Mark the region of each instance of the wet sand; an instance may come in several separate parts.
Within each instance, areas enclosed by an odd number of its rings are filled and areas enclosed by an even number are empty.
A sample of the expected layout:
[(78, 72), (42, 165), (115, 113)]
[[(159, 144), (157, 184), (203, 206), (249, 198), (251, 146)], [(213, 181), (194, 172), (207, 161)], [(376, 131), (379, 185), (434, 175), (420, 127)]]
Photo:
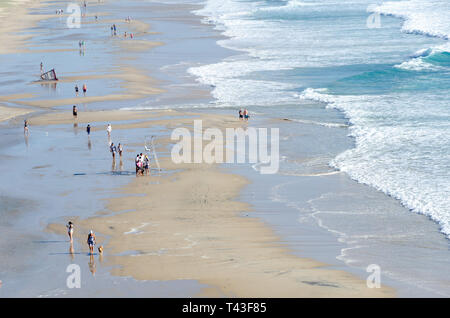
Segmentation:
[[(230, 173), (215, 165), (203, 164), (174, 164), (168, 155), (160, 158), (161, 167), (171, 175), (161, 175), (154, 171), (150, 177), (139, 177), (119, 190), (122, 196), (108, 200), (105, 211), (99, 216), (77, 221), (78, 231), (85, 234), (92, 228), (108, 239), (104, 247), (108, 254), (108, 264), (113, 267), (112, 274), (142, 280), (195, 280), (207, 286), (196, 296), (257, 297), (387, 297), (395, 295), (391, 288), (369, 289), (364, 281), (343, 271), (328, 269), (325, 264), (293, 255), (264, 223), (254, 218), (242, 217), (241, 213), (251, 213), (251, 208), (247, 203), (235, 201), (242, 188), (249, 183), (246, 179)], [(172, 115), (196, 117), (203, 120), (203, 126), (221, 128), (246, 126), (233, 117), (221, 115), (196, 115), (192, 113), (171, 112)], [(167, 137), (157, 138), (157, 151), (164, 154), (171, 144)], [(49, 224), (48, 231), (63, 234), (63, 224)], [(186, 125), (191, 119), (170, 119), (171, 126)], [(122, 129), (136, 128), (133, 124), (113, 125)], [(112, 111), (104, 118), (113, 118), (116, 111)], [(165, 130), (163, 135), (168, 136), (171, 130)], [(122, 119), (126, 119), (127, 112), (123, 112)], [(162, 122), (156, 121), (153, 125), (159, 126)], [(151, 127), (151, 121), (144, 124)], [(83, 242), (84, 234), (79, 237)], [(139, 117), (135, 113), (131, 118)]]

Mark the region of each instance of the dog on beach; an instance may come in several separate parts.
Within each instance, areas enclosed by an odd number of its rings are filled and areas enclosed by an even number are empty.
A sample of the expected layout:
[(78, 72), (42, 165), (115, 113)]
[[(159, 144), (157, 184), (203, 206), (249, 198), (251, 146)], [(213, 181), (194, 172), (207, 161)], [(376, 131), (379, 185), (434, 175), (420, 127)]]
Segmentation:
[(100, 254), (103, 253), (103, 246), (99, 246), (98, 249), (98, 250)]

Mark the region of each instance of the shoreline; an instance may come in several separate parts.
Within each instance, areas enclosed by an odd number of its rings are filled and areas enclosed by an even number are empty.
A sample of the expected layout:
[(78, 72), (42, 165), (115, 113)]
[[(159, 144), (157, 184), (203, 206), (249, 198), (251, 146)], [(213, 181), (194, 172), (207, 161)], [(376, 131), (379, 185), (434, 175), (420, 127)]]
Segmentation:
[[(207, 283), (208, 287), (198, 295), (206, 295), (214, 297), (220, 295), (244, 295), (254, 297), (258, 295), (268, 295), (262, 285), (265, 279), (275, 287), (271, 296), (310, 296), (329, 297), (328, 292), (338, 297), (361, 296), (392, 296), (390, 288), (384, 288), (380, 290), (368, 290), (365, 285), (365, 281), (343, 271), (336, 271), (323, 268), (325, 264), (311, 260), (289, 255), (269, 227), (258, 221), (238, 216), (241, 211), (247, 209), (245, 204), (240, 203), (230, 200), (238, 195), (240, 188), (246, 183), (245, 179), (229, 173), (223, 173), (222, 169), (216, 168), (207, 169), (203, 166), (198, 166), (191, 172), (174, 172), (175, 176), (183, 180), (177, 193), (182, 199), (180, 204), (184, 210), (184, 198), (188, 202), (194, 201), (192, 208), (193, 217), (199, 217), (194, 213), (199, 209), (197, 205), (203, 198), (209, 194), (221, 205), (221, 219), (216, 219), (215, 215), (208, 214), (207, 223), (202, 219), (195, 219), (199, 224), (198, 232), (174, 238), (171, 232), (165, 234), (166, 240), (159, 242), (163, 248), (166, 241), (176, 246), (190, 241), (189, 235), (204, 233), (207, 237), (198, 253), (208, 252), (212, 254), (212, 259), (217, 258), (217, 263), (212, 267), (219, 271), (223, 269), (229, 274), (225, 275), (234, 278), (230, 281), (228, 277), (216, 277), (216, 271), (208, 269), (211, 264), (207, 261), (202, 263), (192, 257), (190, 271), (186, 269), (184, 279), (194, 279), (202, 284)], [(51, 124), (68, 129), (74, 122), (70, 112), (51, 111), (43, 116), (31, 116), (30, 121), (33, 130), (41, 131)], [(206, 170), (203, 180), (213, 184), (219, 180), (226, 180), (227, 197), (221, 198), (224, 191), (214, 191), (206, 190), (210, 185), (198, 193), (194, 193), (191, 197), (186, 198), (182, 194), (184, 189), (192, 187), (192, 182), (196, 183), (196, 176)], [(136, 265), (132, 262), (133, 256), (117, 256), (110, 256), (112, 264), (120, 264), (124, 261), (127, 266), (121, 270), (113, 269), (111, 274), (121, 276), (136, 276), (145, 280), (152, 279), (154, 273), (149, 273), (145, 270), (133, 269)], [(175, 121), (186, 125), (191, 122), (191, 118), (160, 120), (153, 123), (149, 121), (114, 125), (115, 129), (140, 129), (152, 124), (173, 126)], [(173, 266), (171, 273), (162, 272), (158, 273), (160, 279), (179, 280), (183, 274), (182, 270), (178, 264), (172, 264), (169, 255), (160, 268), (164, 269), (168, 265)], [(81, 228), (84, 224), (86, 229), (90, 227), (86, 222), (92, 221), (102, 234), (109, 234), (110, 229), (102, 227), (102, 222), (109, 216), (102, 215), (100, 220), (88, 218), (81, 222)], [(163, 215), (159, 215), (165, 223), (180, 231), (186, 226), (177, 221), (177, 214), (173, 219), (165, 220)], [(116, 241), (117, 246), (110, 249), (119, 253), (130, 251), (130, 247), (118, 244), (121, 240), (111, 235), (109, 240)], [(44, 101), (51, 107), (60, 106), (62, 99), (42, 100), (27, 103), (37, 106)], [(88, 116), (95, 115), (92, 111), (80, 112), (79, 123), (91, 122), (96, 119)], [(222, 116), (211, 114), (203, 115), (205, 119), (210, 120), (216, 124), (224, 124)], [(109, 117), (102, 113), (97, 119), (114, 121), (116, 119), (125, 120), (123, 113)], [(135, 200), (132, 196), (122, 208), (129, 209)], [(59, 228), (55, 229), (53, 224), (49, 226), (50, 233), (59, 233), (59, 229), (64, 227), (59, 224)], [(123, 233), (128, 232), (130, 224), (126, 223), (119, 226)], [(222, 255), (221, 251), (231, 248), (227, 245), (231, 243), (234, 249), (228, 254)], [(242, 283), (249, 274), (253, 283), (248, 286)], [(226, 221), (229, 225), (226, 231), (220, 232), (220, 226)], [(159, 185), (151, 184), (148, 191), (155, 193)], [(244, 241), (247, 245), (243, 246), (238, 239), (240, 235), (247, 235)], [(121, 219), (126, 213), (111, 216), (112, 220)], [(234, 117), (226, 117), (227, 123), (236, 124)], [(215, 241), (224, 245), (218, 250), (214, 250)], [(141, 181), (137, 180), (127, 187), (138, 187)], [(19, 104), (17, 97), (24, 97), (18, 95), (12, 97), (10, 101)], [(75, 99), (63, 99), (64, 103), (71, 104)], [(198, 266), (206, 266), (204, 270), (197, 274)], [(290, 271), (284, 273), (285, 264), (289, 264)], [(236, 267), (240, 267), (239, 274), (233, 277)], [(138, 219), (142, 216), (137, 216), (135, 227), (141, 226)], [(139, 114), (132, 119), (142, 119), (143, 114)], [(269, 268), (265, 267), (267, 262), (273, 262)], [(46, 165), (33, 167), (39, 170)], [(211, 239), (220, 233), (221, 238)], [(109, 254), (109, 244), (106, 251), (105, 256)], [(200, 255), (200, 261), (206, 259), (201, 257), (209, 255)], [(41, 117), (47, 118), (38, 123)], [(47, 120), (53, 117), (57, 118), (52, 121)], [(208, 201), (207, 209), (212, 207)], [(65, 115), (67, 120), (60, 121)], [(105, 257), (106, 265), (110, 261)], [(299, 285), (297, 279), (303, 280)], [(278, 278), (277, 273), (284, 277)], [(235, 230), (241, 228), (241, 233)], [(272, 255), (277, 255), (275, 261)], [(281, 259), (286, 262), (281, 262), (276, 259)], [(31, 132), (32, 139), (35, 132)], [(184, 167), (187, 171), (191, 167)], [(145, 256), (152, 258), (152, 254)], [(310, 280), (313, 276), (317, 280)], [(263, 255), (270, 250), (267, 256)], [(83, 115), (88, 115), (84, 120)], [(174, 115), (172, 112), (166, 115)], [(113, 206), (121, 206), (117, 203)], [(181, 210), (175, 210), (179, 214)], [(61, 237), (57, 234), (54, 237)], [(113, 201), (118, 199), (109, 199)]]
[[(308, 256), (351, 272), (364, 279), (367, 275), (365, 270), (368, 264), (381, 262), (383, 280), (398, 291), (399, 297), (446, 297), (450, 295), (448, 287), (439, 277), (448, 276), (448, 266), (450, 259), (448, 252), (448, 238), (443, 236), (438, 224), (426, 215), (417, 213), (411, 210), (398, 199), (368, 184), (357, 181), (344, 171), (338, 170), (328, 164), (340, 153), (355, 148), (355, 140), (348, 136), (336, 138), (327, 132), (318, 135), (326, 135), (336, 143), (341, 144), (343, 139), (351, 139), (351, 144), (343, 147), (329, 159), (326, 166), (320, 167), (326, 172), (312, 173), (291, 173), (301, 178), (287, 184), (296, 184), (301, 190), (308, 189), (308, 183), (303, 180), (313, 176), (328, 180), (322, 183), (322, 189), (330, 189), (329, 184), (334, 184), (339, 190), (352, 192), (348, 197), (354, 199), (358, 204), (350, 203), (337, 212), (332, 204), (328, 203), (325, 210), (317, 210), (309, 203), (321, 199), (319, 193), (317, 198), (312, 197), (310, 202), (296, 201), (295, 194), (291, 193), (282, 204), (276, 206), (292, 213), (297, 213), (297, 217), (290, 218), (291, 222), (300, 226), (297, 231), (305, 230), (303, 223), (309, 223), (308, 218), (314, 219), (313, 225), (318, 226), (332, 247), (321, 246), (322, 252), (313, 251), (317, 245), (298, 241), (298, 234), (294, 232), (286, 222), (271, 216), (272, 212), (267, 212), (266, 205), (274, 205), (264, 195), (269, 196), (274, 193), (252, 186), (253, 192), (241, 196), (248, 201), (255, 201), (255, 188), (264, 193), (258, 206), (259, 211), (258, 216), (262, 218), (288, 241), (300, 256), (304, 255), (305, 244), (308, 250)], [(292, 120), (303, 124), (297, 128), (303, 132), (316, 125), (329, 128), (341, 127), (350, 132), (348, 119), (341, 121), (345, 114), (342, 109), (336, 110), (339, 114), (336, 118), (322, 111), (319, 119), (308, 120), (308, 115)], [(334, 215), (352, 215), (365, 216), (368, 220), (353, 222), (366, 230), (351, 230), (330, 217)], [(237, 41), (218, 44), (227, 49), (241, 46), (238, 30), (231, 28), (223, 28), (219, 18), (219, 29), (226, 33), (232, 33)], [(283, 120), (291, 116), (289, 107), (282, 109), (277, 108), (277, 112), (286, 112), (286, 117), (275, 118), (262, 107), (256, 107), (259, 114), (269, 120)], [(328, 108), (327, 96), (319, 101), (315, 98), (304, 102), (324, 109)], [(399, 31), (398, 24), (402, 19), (397, 17), (386, 18), (387, 29), (394, 27)], [(322, 196), (335, 195), (335, 205), (346, 197), (331, 188), (331, 193), (322, 192)], [(421, 260), (413, 264), (409, 259), (409, 253), (420, 256)], [(332, 149), (336, 148), (333, 143), (327, 143), (325, 139), (318, 138)], [(413, 232), (404, 231), (403, 224), (410, 226)], [(286, 184), (275, 184), (273, 190)], [(389, 211), (383, 215), (380, 206)], [(374, 218), (373, 212), (382, 216), (378, 219)], [(285, 76), (292, 76), (295, 72), (286, 72)], [(212, 12), (214, 21), (218, 16), (213, 15), (222, 11)], [(389, 224), (385, 224), (384, 218), (392, 220)], [(428, 268), (434, 268), (436, 274), (431, 273)], [(255, 71), (264, 78), (264, 72)], [(367, 198), (376, 199), (367, 204)], [(240, 175), (249, 176), (244, 170)], [(344, 218), (352, 225), (353, 220)], [(382, 232), (376, 225), (386, 229)], [(254, 57), (258, 59), (258, 53), (253, 53)], [(356, 210), (353, 205), (358, 206), (361, 211)], [(303, 146), (300, 142), (293, 147)], [(335, 179), (344, 180), (337, 184)], [(225, 18), (225, 26), (230, 18)], [(395, 38), (400, 39), (399, 32)], [(238, 50), (236, 56), (243, 52)], [(256, 183), (257, 177), (251, 180)], [(311, 136), (314, 140), (318, 136)], [(306, 160), (300, 156), (299, 160)], [(305, 107), (306, 114), (309, 109)], [(281, 75), (277, 74), (277, 80)]]
[[(93, 101), (94, 103), (107, 100), (109, 95), (111, 101), (119, 101), (123, 99), (126, 100), (131, 99), (137, 96), (132, 94), (128, 95), (121, 94), (115, 95), (111, 94), (103, 96), (88, 97), (85, 99), (81, 98), (77, 99), (70, 98), (54, 100), (47, 99), (43, 99), (39, 101), (32, 101), (27, 105), (32, 105), (37, 106), (39, 102), (43, 102), (52, 105), (48, 107), (53, 107), (64, 106), (59, 103), (67, 105), (71, 105), (75, 101), (84, 101), (88, 103)], [(155, 124), (151, 122), (154, 120), (153, 115), (151, 120), (143, 120), (144, 118), (139, 116), (144, 116), (143, 114), (139, 114), (129, 120), (136, 120), (132, 123), (123, 123), (116, 125), (114, 125), (114, 129), (122, 130), (127, 129), (141, 129), (148, 126), (150, 124)], [(87, 112), (80, 113), (78, 123), (83, 123), (90, 122), (96, 119), (102, 122), (104, 121), (100, 119), (111, 119), (112, 122), (120, 117), (115, 115), (111, 117), (101, 115), (99, 116), (95, 115), (93, 111), (91, 114), (88, 110)], [(71, 116), (69, 116), (62, 122), (60, 117), (58, 117), (61, 113), (52, 111), (47, 118), (52, 118), (53, 114), (56, 116), (52, 123), (59, 126), (62, 124), (63, 125), (73, 124)], [(226, 295), (222, 289), (218, 288), (214, 288), (210, 289), (206, 288), (200, 295), (215, 296), (221, 296)], [(135, 266), (131, 264), (131, 262), (124, 260), (119, 260), (121, 259), (137, 257), (129, 255), (127, 256), (117, 256), (116, 259), (118, 265), (121, 261), (130, 267)], [(210, 176), (208, 177), (212, 179), (224, 177), (225, 178), (229, 178), (222, 174), (221, 168), (219, 168), (218, 171), (211, 172), (212, 177)], [(112, 272), (119, 275), (130, 276), (131, 270), (123, 269), (123, 271), (116, 269)], [(171, 119), (155, 119), (155, 123), (159, 125), (165, 125), (170, 124)], [(241, 286), (237, 285), (239, 283), (235, 282), (234, 283), (230, 283), (234, 288), (229, 287), (231, 291), (233, 288), (236, 290), (242, 289), (243, 291), (245, 288)], [(152, 277), (150, 274), (140, 269), (141, 273), (139, 274), (142, 278), (147, 277), (145, 278)], [(157, 114), (155, 117), (166, 116), (170, 116), (175, 114), (171, 113), (167, 113), (163, 112)], [(122, 253), (134, 253), (133, 251), (129, 250), (122, 246)], [(207, 110), (207, 112), (210, 112), (209, 116), (213, 117), (218, 114), (213, 110)], [(203, 280), (199, 279), (201, 282), (216, 281), (216, 278), (209, 278)], [(125, 225), (121, 225), (121, 229), (125, 232), (131, 229), (126, 227), (130, 224)], [(326, 266), (321, 263), (311, 261), (314, 266), (320, 266), (318, 267)], [(145, 46), (145, 49), (149, 48), (145, 45), (142, 46), (139, 42), (136, 49), (138, 51)], [(129, 81), (129, 79), (122, 78), (123, 82), (122, 83), (126, 85)], [(48, 122), (43, 121), (38, 125), (48, 126)], [(185, 120), (179, 120), (184, 124), (188, 124), (190, 119)], [(132, 225), (131, 227), (135, 226), (134, 228), (138, 227), (142, 224), (138, 223)], [(226, 285), (228, 282), (225, 283), (220, 281), (216, 283), (221, 286), (221, 284)], [(144, 218), (143, 213), (142, 213), (135, 219)], [(149, 81), (146, 83), (155, 83), (149, 78), (145, 79)], [(268, 234), (266, 235), (274, 240), (273, 234)], [(248, 290), (244, 290), (250, 294), (255, 291)], [(181, 174), (181, 178), (185, 179), (188, 177)], [(86, 79), (88, 77), (81, 77), (76, 80), (82, 79)], [(252, 265), (255, 267), (251, 267), (258, 269), (258, 265)], [(157, 91), (157, 94), (161, 94), (163, 91)], [(185, 113), (185, 115), (192, 115), (192, 113)], [(159, 275), (162, 275), (166, 273), (156, 273)], [(312, 284), (305, 283), (307, 287)], [(126, 42), (120, 42), (119, 45), (124, 45), (122, 44)], [(118, 242), (119, 247), (123, 242)], [(138, 82), (144, 83), (146, 81), (144, 80)], [(68, 111), (62, 114), (68, 114), (70, 115)], [(101, 76), (96, 79), (102, 80)], [(334, 287), (327, 286), (332, 290)], [(101, 131), (104, 127), (97, 129)], [(93, 131), (96, 132), (97, 128), (94, 128)], [(19, 104), (21, 103), (16, 101), (13, 102)], [(157, 191), (152, 191), (150, 191), (157, 194)], [(94, 219), (93, 222), (97, 222), (99, 221)], [(130, 52), (135, 49), (130, 48)], [(31, 122), (32, 120), (36, 117), (31, 117)], [(116, 217), (120, 219), (120, 214)], [(105, 232), (108, 232), (108, 229), (105, 229)], [(229, 274), (232, 275), (231, 269)], [(266, 224), (263, 226), (271, 226)], [(86, 226), (86, 230), (90, 227)], [(121, 77), (118, 74), (117, 78)], [(94, 118), (89, 116), (94, 115)], [(129, 118), (128, 115), (124, 118)], [(133, 189), (133, 186), (128, 187)], [(163, 43), (158, 41), (157, 41), (157, 43)], [(39, 116), (35, 118), (39, 118), (42, 116)], [(115, 77), (112, 74), (111, 77)], [(70, 82), (70, 76), (69, 78), (69, 84)], [(64, 84), (64, 81), (60, 82)], [(149, 89), (147, 86), (145, 89)], [(179, 176), (176, 173), (175, 176)], [(152, 184), (152, 190), (154, 187)], [(279, 240), (278, 236), (276, 240)], [(148, 255), (143, 257), (149, 257)], [(146, 222), (140, 222), (143, 223), (148, 223)], [(232, 294), (235, 295), (234, 291)], [(283, 248), (278, 248), (281, 250)], [(255, 278), (256, 280), (260, 278)], [(86, 117), (83, 116), (86, 114)], [(116, 250), (119, 251), (119, 248)], [(301, 252), (298, 253), (301, 255)], [(101, 227), (99, 224), (99, 228)], [(141, 95), (138, 96), (142, 97)], [(67, 128), (66, 126), (63, 127)], [(329, 275), (333, 276), (332, 274)], [(262, 232), (257, 233), (263, 233)], [(319, 288), (316, 289), (319, 290)]]

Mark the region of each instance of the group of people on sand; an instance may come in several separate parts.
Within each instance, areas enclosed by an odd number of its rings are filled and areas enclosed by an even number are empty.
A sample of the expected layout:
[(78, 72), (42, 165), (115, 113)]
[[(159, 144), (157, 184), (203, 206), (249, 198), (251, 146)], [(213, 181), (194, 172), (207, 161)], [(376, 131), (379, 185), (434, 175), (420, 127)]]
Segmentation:
[(249, 117), (249, 113), (247, 109), (242, 110), (241, 108), (239, 111), (239, 119), (242, 120), (248, 121)]
[[(94, 233), (93, 230), (91, 230), (88, 235), (87, 239), (87, 243), (91, 254), (95, 253), (94, 252), (94, 248), (96, 243), (96, 238)], [(74, 223), (70, 221), (69, 221), (67, 225), (66, 226), (68, 231), (68, 235), (70, 240), (71, 245), (73, 243), (74, 225)], [(99, 253), (102, 253), (103, 251), (103, 246), (100, 246), (98, 249)]]
[[(96, 237), (93, 231), (94, 230), (90, 230), (87, 237), (87, 243), (89, 250), (90, 259), (89, 264), (90, 271), (91, 271), (93, 275), (95, 275), (96, 269), (95, 270), (94, 253), (94, 248), (96, 244)], [(70, 221), (69, 221), (67, 225), (66, 226), (68, 231), (68, 235), (70, 240), (70, 253), (73, 259), (74, 255), (73, 239), (74, 231), (74, 223)], [(98, 247), (98, 252), (100, 257), (100, 261), (102, 260), (103, 252), (103, 247), (102, 245)]]
[(113, 142), (111, 142), (110, 147), (110, 151), (112, 155), (114, 161), (115, 159), (115, 154), (118, 153), (119, 153), (120, 159), (122, 159), (123, 147), (120, 143), (119, 143), (117, 147), (115, 146)]
[(149, 170), (150, 160), (148, 156), (148, 155), (140, 153), (141, 154), (137, 154), (135, 161), (136, 171), (136, 175), (140, 174), (141, 175), (147, 175), (149, 174)]
[[(87, 89), (87, 85), (85, 84), (83, 84), (82, 88), (84, 96), (86, 95)], [(79, 88), (77, 84), (75, 86), (75, 91), (77, 98), (79, 93)]]
[[(117, 26), (114, 24), (110, 26), (111, 34), (111, 36), (117, 36), (118, 32), (117, 30)], [(133, 33), (127, 33), (125, 30), (124, 35), (124, 37), (127, 38), (129, 36), (132, 40), (134, 36)], [(132, 18), (128, 17), (124, 20), (128, 23), (130, 23)]]

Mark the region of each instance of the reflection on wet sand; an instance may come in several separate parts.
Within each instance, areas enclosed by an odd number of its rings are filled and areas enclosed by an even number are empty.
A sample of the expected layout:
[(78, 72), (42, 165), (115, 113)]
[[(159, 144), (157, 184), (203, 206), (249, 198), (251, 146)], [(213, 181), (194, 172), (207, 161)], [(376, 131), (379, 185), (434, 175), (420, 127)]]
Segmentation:
[(93, 276), (94, 274), (95, 276), (96, 268), (96, 267), (93, 253), (90, 254), (89, 268)]
[(56, 91), (57, 86), (57, 82), (55, 81), (56, 82), (48, 83), (40, 83), (41, 87), (46, 88), (49, 92), (54, 91), (52, 92)]
[(71, 241), (69, 251), (71, 258), (72, 262), (74, 259), (74, 249), (73, 244)]

